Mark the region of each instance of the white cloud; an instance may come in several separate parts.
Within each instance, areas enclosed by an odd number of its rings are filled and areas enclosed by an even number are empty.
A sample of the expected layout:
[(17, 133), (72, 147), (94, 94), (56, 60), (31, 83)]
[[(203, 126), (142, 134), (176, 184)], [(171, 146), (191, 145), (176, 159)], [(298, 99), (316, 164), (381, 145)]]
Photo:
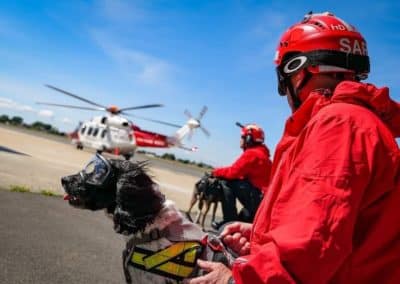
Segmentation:
[(100, 14), (110, 21), (114, 23), (114, 24), (119, 23), (126, 23), (143, 19), (146, 15), (146, 12), (137, 4), (141, 2), (139, 1), (117, 0), (101, 0), (99, 3), (99, 10)]
[(0, 97), (0, 108), (12, 109), (12, 110), (28, 112), (35, 112), (35, 110), (30, 106), (18, 103), (10, 99), (2, 97)]
[(54, 117), (54, 112), (50, 110), (37, 110), (28, 105), (25, 105), (8, 98), (2, 97), (0, 97), (0, 108), (10, 109), (15, 111), (28, 112), (37, 114), (38, 116), (50, 118)]
[(92, 31), (91, 34), (94, 40), (103, 50), (108, 56), (112, 58), (125, 73), (129, 76), (131, 76), (139, 83), (154, 85), (159, 85), (167, 83), (171, 80), (171, 76), (176, 72), (176, 68), (171, 64), (164, 60), (141, 51), (134, 49), (126, 48), (118, 45), (116, 40), (111, 36), (105, 32), (96, 31)]
[(66, 124), (72, 124), (73, 123), (72, 120), (66, 117), (64, 117), (61, 121)]
[(125, 65), (125, 67), (129, 68), (133, 66), (139, 66), (139, 70), (135, 75), (137, 79), (141, 82), (148, 84), (156, 84), (163, 81), (167, 80), (172, 68), (168, 63), (162, 60), (139, 51), (119, 48), (113, 51), (116, 51), (112, 55), (119, 61), (121, 65)]
[(277, 11), (266, 10), (263, 14), (261, 18), (259, 19), (258, 23), (254, 28), (252, 32), (257, 36), (264, 38), (268, 38), (276, 35), (277, 31), (282, 32), (289, 27), (288, 24), (290, 22), (288, 17), (285, 13)]
[(10, 105), (11, 107), (14, 103), (11, 99), (3, 98), (0, 97), (0, 107), (9, 108)]
[(50, 110), (41, 110), (36, 113), (40, 116), (50, 118), (54, 117), (54, 112)]

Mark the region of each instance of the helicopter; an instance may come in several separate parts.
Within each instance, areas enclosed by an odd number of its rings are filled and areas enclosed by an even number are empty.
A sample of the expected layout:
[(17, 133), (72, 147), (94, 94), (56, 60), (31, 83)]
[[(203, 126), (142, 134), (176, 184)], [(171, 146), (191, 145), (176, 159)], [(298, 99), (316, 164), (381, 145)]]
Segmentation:
[[(189, 118), (184, 125), (180, 125), (150, 118), (134, 115), (126, 111), (149, 108), (162, 107), (162, 104), (152, 104), (121, 108), (114, 105), (107, 107), (72, 93), (51, 85), (45, 85), (46, 87), (91, 105), (92, 106), (82, 106), (59, 104), (44, 102), (37, 102), (37, 104), (67, 108), (95, 111), (105, 111), (105, 115), (96, 116), (86, 121), (80, 122), (74, 131), (68, 134), (68, 136), (77, 149), (81, 150), (87, 148), (95, 149), (98, 153), (107, 152), (122, 156), (128, 160), (133, 156), (138, 147), (168, 148), (173, 147), (177, 147), (189, 151), (196, 151), (198, 147), (187, 147), (181, 141), (188, 135), (190, 139), (195, 129), (200, 128), (208, 138), (210, 135), (209, 131), (201, 125), (201, 121), (208, 109), (205, 105), (195, 119), (187, 109), (183, 113)], [(142, 129), (125, 117), (132, 117), (156, 123), (178, 128), (176, 132), (170, 136)]]

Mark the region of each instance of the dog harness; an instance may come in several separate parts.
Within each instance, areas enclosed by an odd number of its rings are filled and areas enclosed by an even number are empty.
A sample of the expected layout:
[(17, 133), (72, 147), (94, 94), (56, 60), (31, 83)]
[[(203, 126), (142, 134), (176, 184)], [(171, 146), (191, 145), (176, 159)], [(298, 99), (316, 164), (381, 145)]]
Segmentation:
[(127, 283), (133, 283), (128, 268), (129, 265), (139, 269), (173, 279), (179, 282), (186, 278), (197, 275), (197, 267), (196, 262), (202, 253), (203, 247), (201, 243), (197, 241), (187, 241), (177, 242), (159, 251), (153, 251), (139, 247), (137, 245), (160, 239), (161, 238), (166, 236), (166, 231), (155, 229), (147, 234), (142, 234), (141, 238), (132, 238), (127, 242), (127, 246), (123, 253), (123, 262), (125, 278)]
[(235, 257), (234, 253), (227, 250), (219, 238), (212, 235), (207, 235), (200, 241), (185, 241), (175, 242), (163, 249), (155, 252), (150, 250), (139, 247), (137, 245), (146, 243), (163, 238), (167, 238), (168, 233), (166, 229), (162, 230), (154, 229), (147, 234), (142, 234), (141, 238), (133, 237), (127, 243), (126, 248), (123, 252), (123, 265), (125, 277), (127, 283), (133, 283), (127, 266), (132, 266), (138, 269), (163, 276), (175, 280), (179, 283), (186, 278), (194, 277), (202, 273), (198, 268), (197, 263), (197, 259), (207, 259), (223, 263), (230, 268), (234, 261)]

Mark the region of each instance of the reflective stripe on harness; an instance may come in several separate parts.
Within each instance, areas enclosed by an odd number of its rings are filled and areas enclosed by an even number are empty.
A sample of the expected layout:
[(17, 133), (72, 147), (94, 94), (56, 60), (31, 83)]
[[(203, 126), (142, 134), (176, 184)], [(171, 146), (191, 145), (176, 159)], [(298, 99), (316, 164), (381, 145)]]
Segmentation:
[(145, 249), (136, 246), (130, 259), (130, 264), (135, 267), (146, 271), (164, 276), (178, 280), (181, 280), (190, 276), (193, 272), (196, 266), (196, 261), (202, 250), (202, 245), (198, 242), (178, 242), (160, 251), (155, 252)]

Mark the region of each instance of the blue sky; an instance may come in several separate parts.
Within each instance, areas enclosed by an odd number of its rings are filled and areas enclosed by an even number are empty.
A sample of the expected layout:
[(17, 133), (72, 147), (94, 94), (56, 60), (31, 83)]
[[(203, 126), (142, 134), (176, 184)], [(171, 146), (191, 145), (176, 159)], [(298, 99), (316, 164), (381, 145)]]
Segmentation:
[[(256, 122), (265, 129), (268, 147), (273, 151), (282, 133), (284, 123), (290, 112), (285, 98), (277, 95), (273, 60), (276, 44), (282, 32), (289, 26), (298, 21), (309, 11), (319, 12), (330, 11), (358, 28), (367, 40), (371, 64), (371, 74), (367, 82), (389, 86), (393, 98), (400, 100), (400, 83), (398, 69), (400, 62), (399, 1), (393, 1), (182, 1), (177, 0), (147, 1), (100, 0), (96, 1), (0, 1), (0, 113), (23, 116), (27, 122), (38, 120), (50, 123), (65, 131), (72, 130), (79, 121), (90, 118), (98, 113), (39, 106), (34, 103), (38, 101), (81, 105), (85, 104), (46, 88), (42, 84), (52, 84), (105, 105), (115, 104), (121, 107), (153, 103), (164, 103), (164, 108), (135, 111), (135, 114), (182, 124), (186, 121), (183, 112), (186, 108), (196, 115), (204, 104), (210, 109), (203, 119), (203, 125), (213, 134), (208, 139), (199, 131), (185, 144), (199, 146), (199, 151), (195, 153), (168, 149), (179, 157), (219, 165), (231, 163), (240, 154), (239, 143), (239, 129), (233, 124), (237, 121), (244, 123)], [(175, 129), (144, 121), (133, 121), (142, 128), (171, 135)]]

